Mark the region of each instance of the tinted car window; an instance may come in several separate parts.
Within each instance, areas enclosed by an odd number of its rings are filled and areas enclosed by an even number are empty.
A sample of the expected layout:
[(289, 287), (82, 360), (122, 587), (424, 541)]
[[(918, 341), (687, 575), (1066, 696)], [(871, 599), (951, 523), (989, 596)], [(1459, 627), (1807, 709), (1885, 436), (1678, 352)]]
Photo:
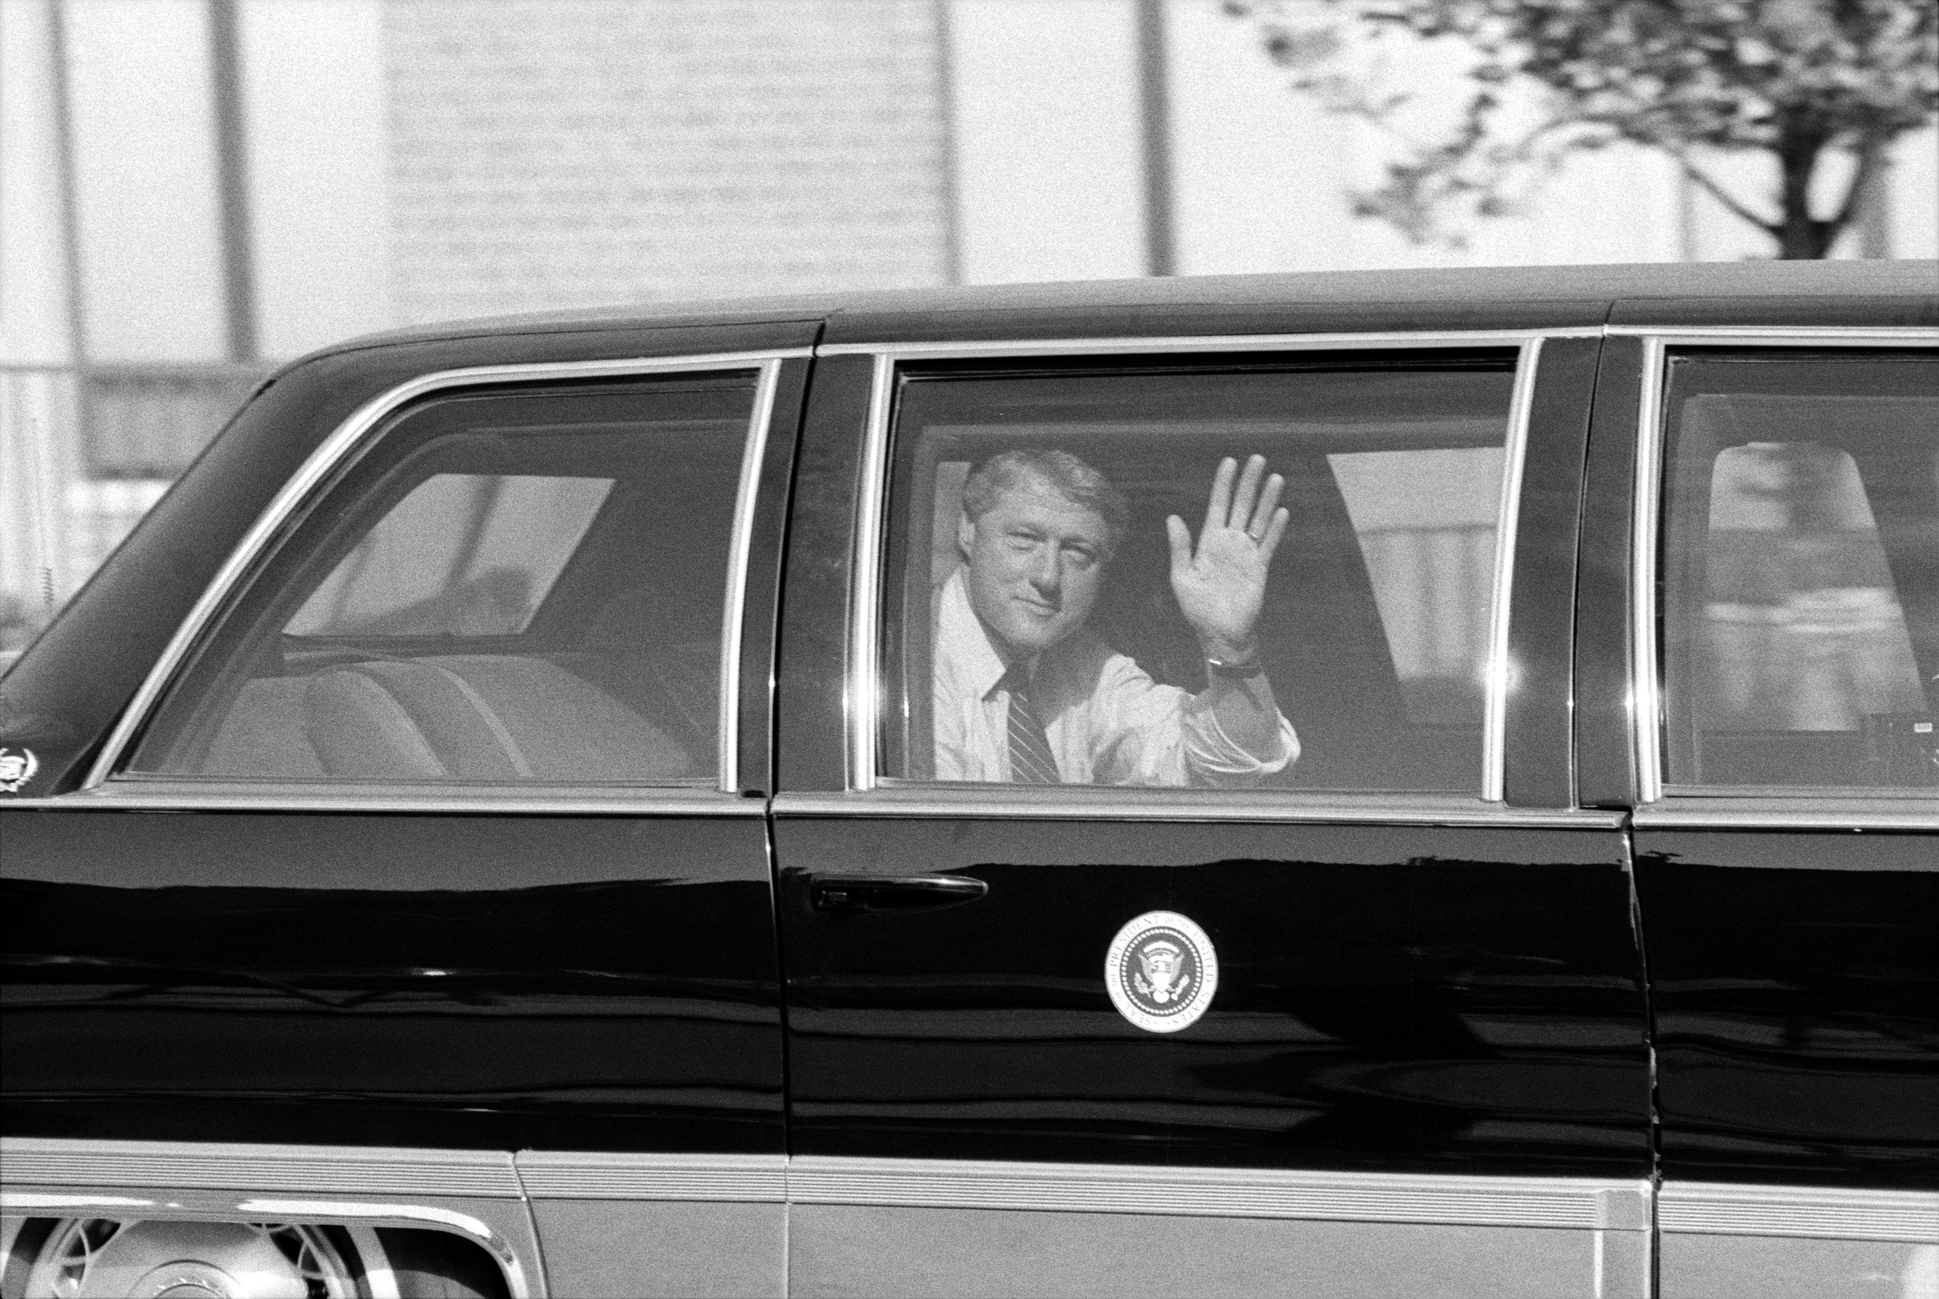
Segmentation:
[(647, 383), (627, 392), (557, 392), (433, 400), (404, 416), (308, 510), (300, 527), (242, 590), (163, 704), (130, 769), (177, 776), (403, 782), (707, 783), (716, 773), (722, 620), (730, 533), (753, 400), (752, 376)]
[[(1164, 369), (1109, 365), (1076, 373), (914, 373), (901, 384), (894, 431), (884, 655), (890, 695), (883, 720), (884, 776), (914, 779), (1015, 780), (1009, 683), (994, 661), (1018, 653), (978, 585), (976, 530), (1003, 492), (1034, 481), (1028, 454), (1062, 454), (1122, 497), (1124, 518), (1095, 564), (1097, 592), (1079, 627), (1026, 667), (1060, 783), (1191, 785), (1478, 792), (1481, 781), (1486, 652), (1514, 357), (1470, 354), (1456, 358), (1372, 357)], [(1256, 454), (1284, 482), (1277, 499), (1289, 517), (1271, 560), (1255, 625), (1260, 673), (1296, 738), (1297, 758), (1275, 765), (1272, 751), (1198, 759), (1220, 740), (1190, 730), (1214, 669), (1174, 586), (1168, 520), (1177, 517), (1198, 549), (1221, 460), (1240, 466)], [(1044, 688), (1039, 673), (1086, 637), (1094, 642), (1080, 685)], [(1180, 762), (1149, 757), (1167, 711), (1187, 717)], [(1097, 720), (1110, 690), (1137, 695), (1130, 712)]]
[(612, 478), (441, 473), (419, 483), (344, 558), (284, 629), (292, 635), (481, 635), (523, 632), (611, 491)]
[(1939, 748), (1933, 741), (1939, 677), (1939, 361), (1929, 355), (1857, 356), (1691, 355), (1674, 362), (1668, 408), (1663, 625), (1668, 782), (1687, 787), (1928, 789), (1939, 784)]

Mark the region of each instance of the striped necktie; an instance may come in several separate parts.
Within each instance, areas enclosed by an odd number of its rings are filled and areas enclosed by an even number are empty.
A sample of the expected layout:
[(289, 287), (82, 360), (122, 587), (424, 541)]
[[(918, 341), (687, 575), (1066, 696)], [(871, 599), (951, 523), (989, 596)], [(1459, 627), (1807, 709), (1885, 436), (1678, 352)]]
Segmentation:
[(1012, 783), (1061, 784), (1061, 778), (1042, 723), (1031, 699), (1026, 665), (1019, 664), (1007, 674), (1003, 682), (1009, 693), (1008, 730)]

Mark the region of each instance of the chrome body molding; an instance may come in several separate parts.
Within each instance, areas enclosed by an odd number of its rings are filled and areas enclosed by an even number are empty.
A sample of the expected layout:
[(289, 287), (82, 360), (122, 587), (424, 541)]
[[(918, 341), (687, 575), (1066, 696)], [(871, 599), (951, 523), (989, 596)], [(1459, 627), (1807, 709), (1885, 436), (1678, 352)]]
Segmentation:
[(397, 785), (363, 786), (353, 783), (312, 784), (211, 782), (117, 778), (103, 786), (50, 797), (10, 800), (0, 805), (9, 809), (124, 811), (211, 811), (548, 815), (656, 815), (702, 817), (758, 817), (764, 813), (762, 802), (710, 789), (692, 790), (573, 786), (552, 794), (530, 785), (425, 787), (422, 792), (401, 791)]
[(1939, 329), (1927, 327), (1665, 327), (1626, 326), (1607, 328), (1608, 335), (1642, 338), (1644, 351), (1640, 383), (1632, 509), (1631, 566), (1631, 740), (1636, 763), (1638, 808), (1664, 799), (1661, 672), (1656, 643), (1657, 597), (1657, 539), (1665, 442), (1664, 413), (1671, 347), (1732, 345), (1786, 347), (1939, 346)]
[(1493, 348), (1516, 348), (1517, 362), (1504, 440), (1505, 469), (1498, 521), (1489, 626), (1489, 674), (1483, 740), (1482, 798), (1499, 802), (1505, 782), (1504, 739), (1507, 682), (1508, 582), (1512, 572), (1520, 484), (1541, 339), (1553, 337), (1600, 336), (1600, 327), (1555, 330), (1455, 331), (1085, 339), (1036, 342), (999, 340), (949, 344), (845, 344), (817, 347), (816, 355), (866, 355), (874, 359), (854, 527), (847, 627), (852, 653), (847, 682), (847, 786), (854, 791), (870, 791), (881, 781), (878, 742), (882, 695), (879, 631), (889, 450), (896, 366), (909, 361), (998, 356), (1039, 357), (1166, 351), (1177, 352)]
[(1657, 1194), (1657, 1220), (1661, 1232), (1882, 1241), (1939, 1244), (1939, 1192), (1895, 1191), (1665, 1181)]
[(572, 1199), (619, 1201), (652, 1200), (783, 1203), (787, 1196), (787, 1160), (784, 1155), (756, 1156), (523, 1151), (516, 1156), (516, 1171), (527, 1195), (533, 1199)]
[[(421, 375), (372, 398), (323, 439), (245, 534), (182, 623), (116, 723), (80, 787), (97, 788), (110, 778), (183, 661), (239, 582), (312, 495), (348, 457), (359, 451), (390, 415), (417, 398), (448, 389), (594, 378), (621, 378), (747, 370), (756, 371), (756, 394), (745, 444), (728, 573), (728, 625), (737, 629), (748, 552), (745, 534), (753, 507), (752, 490), (759, 472), (747, 470), (764, 445), (780, 364), (785, 360), (810, 356), (809, 348), (758, 352), (470, 367)], [(720, 789), (735, 790), (738, 726), (724, 725), (719, 739)], [(721, 693), (724, 717), (728, 700), (738, 698), (739, 648), (737, 640), (724, 644)]]
[(521, 1190), (511, 1155), (505, 1152), (362, 1147), (294, 1146), (218, 1143), (112, 1141), (0, 1137), (0, 1176), (7, 1185), (113, 1186), (127, 1188), (214, 1189), (322, 1194), (413, 1195), (521, 1198)]
[(771, 800), (776, 815), (936, 818), (968, 817), (1037, 820), (1090, 820), (1217, 823), (1234, 822), (1609, 829), (1621, 828), (1625, 814), (1615, 811), (1511, 808), (1478, 800), (1393, 797), (1356, 803), (1333, 796), (1284, 792), (1195, 791), (1187, 797), (1170, 792), (1062, 786), (1038, 791), (1019, 786), (984, 786), (957, 789), (932, 785), (883, 786), (859, 793), (781, 793)]
[(1166, 352), (1233, 352), (1271, 350), (1360, 350), (1413, 347), (1474, 347), (1519, 346), (1540, 338), (1599, 337), (1606, 331), (1598, 325), (1539, 329), (1384, 331), (1239, 335), (1193, 335), (1081, 338), (821, 344), (814, 349), (815, 356), (868, 355), (901, 360), (928, 360), (985, 357), (993, 354), (1032, 357), (1080, 354), (1128, 354)]
[(788, 1196), (791, 1203), (989, 1209), (1565, 1228), (1646, 1233), (1650, 1228), (1650, 1187), (1645, 1180), (1485, 1177), (1067, 1164), (873, 1159), (801, 1156), (788, 1163)]

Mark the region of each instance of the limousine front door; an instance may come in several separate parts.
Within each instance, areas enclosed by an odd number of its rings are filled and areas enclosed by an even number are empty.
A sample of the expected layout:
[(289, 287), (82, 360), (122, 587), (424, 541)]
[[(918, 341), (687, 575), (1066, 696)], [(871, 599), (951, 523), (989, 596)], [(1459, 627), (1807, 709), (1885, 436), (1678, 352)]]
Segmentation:
[[(822, 360), (806, 425), (786, 588), (775, 825), (790, 1060), (790, 1282), (799, 1293), (1645, 1293), (1649, 1284), (1649, 1085), (1644, 1003), (1619, 815), (1571, 810), (1567, 709), (1576, 509), (1596, 341), (1485, 338), (1427, 349), (1381, 340), (1325, 351), (1215, 343), (1167, 354), (982, 359), (842, 355)], [(920, 543), (948, 536), (974, 465), (1014, 443), (1069, 451), (1111, 475), (1129, 499), (1129, 532), (1113, 563), (1132, 580), (1101, 596), (1093, 622), (1156, 676), (1188, 675), (1168, 658), (1166, 589), (1135, 581), (1165, 514), (1199, 506), (1218, 455), (1261, 450), (1285, 476), (1293, 516), (1260, 627), (1270, 678), (1306, 749), (1288, 776), (1248, 791), (946, 783), (928, 779), (926, 609), (933, 578), (951, 570)], [(1440, 660), (1407, 633), (1409, 575), (1432, 563), (1506, 639)], [(1499, 518), (1515, 516), (1512, 619), (1489, 620)], [(1494, 702), (1463, 694), (1464, 673), (1505, 652), (1515, 687)], [(892, 439), (861, 440), (870, 394), (896, 410)], [(1391, 535), (1400, 513), (1438, 519), (1433, 536)], [(849, 526), (861, 483), (860, 564), (851, 564)], [(1504, 482), (1521, 486), (1506, 517), (1494, 508)]]
[[(5, 809), (7, 1180), (58, 1206), (62, 1188), (123, 1188), (125, 1206), (175, 1200), (236, 1215), (245, 1201), (330, 1221), (348, 1213), (447, 1231), (465, 1223), (531, 1291), (575, 1295), (779, 1292), (784, 1254), (782, 1043), (766, 824), (768, 680), (785, 486), (807, 360), (782, 354), (546, 363), (542, 344), (481, 371), (478, 345), (421, 349), (403, 360), (452, 373), (383, 378), (384, 398), (333, 391), (341, 417), (362, 406), (298, 477), (323, 486), (272, 505), (243, 568), (141, 727), (115, 736), (93, 788)], [(269, 455), (300, 434), (304, 397), (330, 411), (301, 372), (237, 430), (241, 453)], [(646, 339), (611, 341), (636, 357)]]

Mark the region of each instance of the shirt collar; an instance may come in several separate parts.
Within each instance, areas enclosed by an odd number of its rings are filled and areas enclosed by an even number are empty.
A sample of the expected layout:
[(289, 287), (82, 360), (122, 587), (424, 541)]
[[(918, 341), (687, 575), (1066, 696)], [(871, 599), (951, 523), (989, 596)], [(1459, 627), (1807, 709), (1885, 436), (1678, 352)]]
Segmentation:
[(1009, 669), (987, 630), (976, 615), (968, 595), (964, 568), (959, 565), (942, 588), (937, 618), (937, 642), (934, 648), (940, 675), (974, 693), (977, 698), (988, 699), (998, 688)]

